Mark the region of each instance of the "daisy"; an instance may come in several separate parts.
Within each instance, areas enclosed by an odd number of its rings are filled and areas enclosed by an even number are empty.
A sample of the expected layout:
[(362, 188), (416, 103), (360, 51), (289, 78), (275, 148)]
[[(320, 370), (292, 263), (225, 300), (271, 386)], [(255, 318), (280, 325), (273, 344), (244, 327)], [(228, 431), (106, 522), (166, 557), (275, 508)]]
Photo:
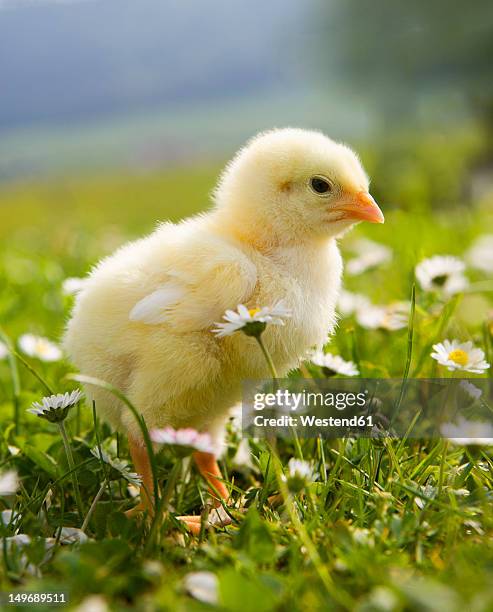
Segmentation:
[(137, 487), (141, 485), (142, 479), (137, 473), (131, 472), (126, 462), (111, 457), (102, 449), (95, 447), (90, 450), (93, 456), (107, 464), (129, 483)]
[(88, 537), (85, 532), (78, 528), (70, 527), (62, 527), (61, 531), (60, 538), (61, 543), (65, 544), (84, 543), (88, 541)]
[(199, 601), (215, 606), (218, 602), (218, 579), (216, 575), (208, 571), (200, 571), (187, 574), (184, 579), (184, 587), (188, 594)]
[(237, 311), (227, 310), (223, 318), (227, 323), (214, 323), (217, 327), (211, 331), (219, 337), (230, 336), (241, 329), (248, 336), (258, 336), (264, 331), (267, 324), (280, 325), (284, 325), (284, 319), (291, 316), (291, 311), (284, 305), (283, 301), (279, 301), (273, 307), (268, 307), (248, 309), (245, 305), (241, 304), (237, 306)]
[(362, 294), (350, 292), (343, 289), (339, 294), (338, 303), (338, 311), (343, 316), (349, 316), (360, 310), (368, 307), (371, 303), (369, 299)]
[(291, 458), (288, 463), (289, 476), (294, 477), (298, 477), (313, 480), (313, 470), (311, 464), (307, 461)]
[(316, 478), (312, 466), (309, 462), (295, 458), (291, 458), (288, 463), (288, 475), (282, 475), (291, 492), (296, 493), (300, 491)]
[(9, 525), (14, 523), (17, 519), (21, 517), (21, 515), (19, 511), (15, 512), (15, 511), (11, 509), (7, 509), (0, 512), (0, 525), (8, 526)]
[(351, 534), (355, 543), (360, 545), (365, 546), (373, 547), (375, 543), (372, 533), (369, 529), (356, 527), (351, 526), (350, 531), (351, 529)]
[(472, 266), (486, 273), (493, 272), (493, 234), (487, 234), (487, 235), (480, 236), (466, 254), (467, 259)]
[(46, 338), (30, 334), (23, 334), (18, 341), (19, 346), (24, 353), (31, 357), (34, 357), (47, 362), (52, 362), (59, 361), (62, 357), (62, 351), (57, 345)]
[(9, 352), (8, 348), (6, 344), (0, 341), (0, 359), (3, 359), (7, 357), (9, 353)]
[(416, 267), (415, 270), (416, 277), (421, 287), (425, 291), (438, 291), (447, 296), (453, 295), (462, 291), (468, 287), (468, 279), (464, 276), (465, 264), (461, 259), (451, 256), (442, 256), (438, 255), (421, 261)]
[(74, 295), (81, 291), (86, 283), (86, 279), (75, 277), (69, 277), (63, 281), (62, 286), (62, 293), (65, 295)]
[(459, 445), (493, 445), (493, 426), (491, 423), (475, 421), (469, 421), (461, 417), (457, 424), (451, 423), (446, 423), (440, 426), (440, 430), (441, 434), (453, 443)]
[(407, 327), (408, 323), (410, 305), (406, 302), (395, 302), (385, 306), (371, 304), (364, 308), (357, 311), (356, 315), (356, 319), (359, 325), (367, 329), (383, 329), (389, 331), (395, 331)]
[(386, 246), (367, 239), (362, 239), (355, 242), (353, 246), (353, 251), (358, 256), (347, 261), (346, 268), (349, 275), (357, 275), (362, 273), (381, 264), (386, 263), (392, 259), (392, 250)]
[(97, 595), (89, 595), (83, 599), (81, 603), (77, 606), (76, 611), (79, 612), (110, 612), (110, 609), (106, 601), (103, 596)]
[(316, 365), (328, 370), (333, 374), (338, 374), (348, 376), (358, 376), (360, 373), (354, 362), (345, 360), (338, 355), (334, 355), (329, 353), (324, 353), (321, 351), (317, 351), (311, 355), (310, 360)]
[(84, 393), (77, 389), (70, 393), (60, 394), (44, 397), (41, 402), (34, 402), (28, 412), (53, 423), (57, 422), (58, 423), (65, 419), (70, 409), (76, 405), (82, 398)]
[(482, 349), (474, 347), (471, 341), (461, 343), (455, 339), (451, 341), (445, 339), (443, 343), (434, 344), (433, 348), (435, 352), (431, 353), (431, 357), (447, 368), (450, 371), (460, 370), (472, 373), (480, 374), (487, 370), (490, 366), (484, 359), (485, 355)]
[(0, 474), (0, 496), (7, 496), (15, 494), (19, 486), (19, 480), (17, 474), (14, 470), (10, 470)]
[(209, 434), (205, 433), (200, 433), (192, 428), (185, 428), (176, 430), (170, 427), (160, 429), (153, 429), (150, 434), (151, 439), (158, 444), (163, 444), (181, 447), (208, 453), (215, 453), (215, 447)]

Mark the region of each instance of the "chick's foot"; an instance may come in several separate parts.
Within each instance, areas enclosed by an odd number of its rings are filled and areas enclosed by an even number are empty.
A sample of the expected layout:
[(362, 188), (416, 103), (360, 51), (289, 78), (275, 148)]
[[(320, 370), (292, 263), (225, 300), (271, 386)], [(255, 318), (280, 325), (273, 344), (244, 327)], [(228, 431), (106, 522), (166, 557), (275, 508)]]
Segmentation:
[[(227, 513), (222, 506), (220, 506), (212, 509), (206, 521), (206, 526), (209, 527), (213, 526), (218, 527), (224, 527), (232, 523), (231, 517)], [(177, 519), (183, 522), (185, 525), (193, 535), (199, 535), (202, 527), (202, 517), (194, 515), (187, 515), (183, 516), (178, 516)]]

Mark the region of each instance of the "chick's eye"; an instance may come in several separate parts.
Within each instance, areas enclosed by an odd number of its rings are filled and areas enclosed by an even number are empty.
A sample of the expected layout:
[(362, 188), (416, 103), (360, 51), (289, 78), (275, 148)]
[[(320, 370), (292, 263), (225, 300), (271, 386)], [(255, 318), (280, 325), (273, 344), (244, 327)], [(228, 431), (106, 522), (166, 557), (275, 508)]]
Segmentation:
[(326, 194), (330, 192), (332, 188), (328, 180), (319, 176), (315, 176), (310, 179), (310, 186), (313, 191), (318, 194)]

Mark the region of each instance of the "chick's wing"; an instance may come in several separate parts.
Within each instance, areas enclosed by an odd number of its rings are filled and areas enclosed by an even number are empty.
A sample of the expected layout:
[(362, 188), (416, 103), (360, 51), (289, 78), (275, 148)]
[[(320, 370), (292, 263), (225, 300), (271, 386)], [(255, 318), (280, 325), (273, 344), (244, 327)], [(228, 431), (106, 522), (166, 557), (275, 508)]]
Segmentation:
[(169, 325), (178, 332), (195, 331), (209, 328), (216, 322), (220, 320), (226, 309), (236, 308), (238, 304), (248, 301), (255, 287), (257, 280), (257, 271), (255, 265), (247, 255), (231, 244), (216, 238), (202, 237), (187, 242), (186, 248), (171, 248), (165, 261), (166, 273), (166, 280), (137, 302), (128, 315), (132, 322), (153, 325)]

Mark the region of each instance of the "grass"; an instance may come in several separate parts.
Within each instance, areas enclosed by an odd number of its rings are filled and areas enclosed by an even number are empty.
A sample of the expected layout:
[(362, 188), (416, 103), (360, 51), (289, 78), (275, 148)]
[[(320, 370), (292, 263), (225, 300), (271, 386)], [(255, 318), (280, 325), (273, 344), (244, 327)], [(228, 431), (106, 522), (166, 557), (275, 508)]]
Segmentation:
[[(221, 461), (225, 476), (233, 482), (233, 524), (227, 528), (206, 530), (200, 538), (190, 538), (169, 513), (154, 529), (142, 519), (127, 519), (123, 512), (134, 504), (122, 473), (95, 458), (89, 450), (100, 444), (110, 455), (128, 461), (127, 442), (94, 418), (90, 405), (72, 410), (66, 423), (85, 518), (92, 504), (86, 542), (66, 544), (61, 527), (81, 527), (70, 468), (57, 426), (27, 414), (25, 409), (46, 394), (45, 384), (59, 393), (74, 388), (69, 362), (48, 363), (23, 356), (29, 368), (19, 359), (0, 360), (0, 472), (15, 467), (22, 481), (18, 496), (0, 499), (0, 510), (14, 508), (17, 518), (0, 528), (0, 590), (68, 591), (73, 608), (93, 593), (102, 597), (111, 610), (206, 610), (212, 607), (186, 594), (183, 577), (194, 571), (210, 571), (218, 578), (218, 609), (235, 611), (300, 610), (493, 610), (493, 465), (491, 452), (448, 445), (442, 440), (374, 440), (362, 439), (278, 441), (279, 467), (266, 441), (250, 440), (253, 468), (234, 460), (241, 437), (230, 425), (227, 450)], [(201, 210), (214, 183), (216, 168), (190, 168), (163, 174), (72, 180), (12, 186), (0, 192), (0, 318), (3, 331), (13, 343), (24, 332), (39, 333), (57, 341), (73, 301), (60, 290), (65, 277), (85, 275), (96, 260), (125, 240), (151, 230), (156, 219), (177, 218)], [(352, 317), (342, 319), (329, 350), (356, 361), (364, 377), (419, 377), (447, 375), (429, 356), (431, 344), (446, 338), (472, 339), (492, 359), (492, 337), (485, 320), (493, 302), (493, 285), (484, 275), (468, 269), (471, 290), (445, 303), (417, 288), (412, 329), (391, 332), (362, 329)], [(414, 266), (421, 258), (438, 253), (461, 254), (493, 221), (491, 202), (461, 205), (454, 199), (438, 210), (414, 201), (411, 189), (406, 210), (390, 210), (384, 227), (362, 227), (342, 241), (347, 258), (354, 236), (363, 234), (394, 249), (391, 263), (346, 280), (347, 288), (366, 294), (376, 303), (411, 299)], [(180, 461), (166, 448), (155, 456), (157, 474), (177, 514), (199, 513), (207, 490), (186, 459)], [(280, 491), (276, 474), (293, 456), (311, 461), (318, 476), (284, 505), (274, 506), (267, 499)], [(7, 544), (15, 533), (29, 534), (31, 543), (21, 546)]]

